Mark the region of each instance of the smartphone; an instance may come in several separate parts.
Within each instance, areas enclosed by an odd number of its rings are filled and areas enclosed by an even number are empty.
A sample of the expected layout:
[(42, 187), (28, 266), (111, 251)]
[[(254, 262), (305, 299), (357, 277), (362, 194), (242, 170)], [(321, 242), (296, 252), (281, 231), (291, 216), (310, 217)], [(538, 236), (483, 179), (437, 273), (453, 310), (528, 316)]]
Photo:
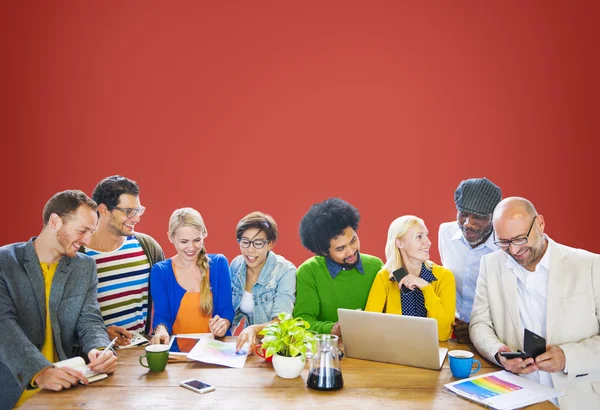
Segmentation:
[(507, 359), (511, 359), (520, 358), (525, 359), (528, 357), (526, 353), (518, 351), (516, 352), (499, 352), (499, 354), (503, 357)]
[(215, 390), (215, 387), (209, 384), (208, 384), (196, 379), (191, 379), (184, 381), (180, 382), (180, 386), (196, 392), (201, 394), (213, 391)]
[[(392, 273), (392, 280), (398, 283), (406, 276), (408, 275), (408, 272), (402, 267)], [(413, 291), (404, 285), (402, 285), (401, 288), (401, 292), (404, 293), (408, 293)]]
[(544, 338), (525, 328), (524, 333), (524, 349), (528, 356), (535, 358), (546, 351), (546, 342)]

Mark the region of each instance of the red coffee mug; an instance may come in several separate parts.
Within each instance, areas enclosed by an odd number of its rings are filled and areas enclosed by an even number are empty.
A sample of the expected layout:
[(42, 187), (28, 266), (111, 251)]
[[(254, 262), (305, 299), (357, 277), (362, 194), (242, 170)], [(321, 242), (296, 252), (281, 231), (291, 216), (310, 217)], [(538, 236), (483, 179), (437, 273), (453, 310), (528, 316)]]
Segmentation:
[(262, 344), (258, 344), (255, 348), (255, 353), (260, 357), (264, 359), (268, 362), (272, 362), (272, 360), (273, 356), (267, 357), (265, 357), (267, 351), (262, 348)]

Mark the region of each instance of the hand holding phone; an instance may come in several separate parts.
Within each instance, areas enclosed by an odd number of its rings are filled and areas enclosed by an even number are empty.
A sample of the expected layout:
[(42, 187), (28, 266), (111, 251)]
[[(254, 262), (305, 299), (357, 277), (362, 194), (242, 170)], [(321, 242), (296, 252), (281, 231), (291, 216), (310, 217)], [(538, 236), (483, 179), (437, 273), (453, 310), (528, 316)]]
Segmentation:
[[(402, 267), (392, 273), (392, 275), (391, 280), (396, 282), (399, 283), (404, 277), (408, 275), (408, 272)], [(403, 294), (411, 292), (412, 290), (403, 284), (400, 289)]]
[(191, 379), (184, 381), (180, 382), (180, 386), (196, 392), (201, 394), (213, 391), (215, 390), (215, 387), (196, 379)]
[(499, 354), (503, 357), (507, 359), (511, 359), (520, 358), (525, 359), (528, 357), (526, 353), (519, 351), (515, 352), (499, 352)]

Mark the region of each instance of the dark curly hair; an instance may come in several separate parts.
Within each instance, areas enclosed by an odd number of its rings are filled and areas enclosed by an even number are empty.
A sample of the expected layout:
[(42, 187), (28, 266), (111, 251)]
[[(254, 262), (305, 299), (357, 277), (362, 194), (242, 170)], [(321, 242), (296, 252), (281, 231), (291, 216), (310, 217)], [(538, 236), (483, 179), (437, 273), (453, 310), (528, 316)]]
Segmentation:
[(330, 198), (322, 202), (312, 205), (300, 222), (299, 233), (303, 246), (312, 252), (317, 255), (327, 255), (329, 250), (331, 240), (343, 233), (348, 226), (357, 231), (360, 215), (357, 209), (347, 202), (339, 198)]
[(122, 194), (126, 194), (135, 196), (139, 196), (139, 188), (136, 182), (120, 175), (114, 175), (105, 178), (98, 183), (93, 191), (92, 198), (98, 205), (104, 204), (109, 210), (113, 210), (119, 203), (119, 199)]

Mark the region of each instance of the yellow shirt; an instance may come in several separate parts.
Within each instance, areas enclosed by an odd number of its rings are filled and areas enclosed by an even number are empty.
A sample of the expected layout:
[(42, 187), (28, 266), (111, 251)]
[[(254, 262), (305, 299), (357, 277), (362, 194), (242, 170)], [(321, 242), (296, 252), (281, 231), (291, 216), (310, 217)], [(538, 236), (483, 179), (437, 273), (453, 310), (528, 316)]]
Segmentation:
[[(455, 316), (456, 294), (454, 277), (451, 271), (433, 263), (432, 274), (438, 279), (421, 289), (424, 297), (425, 307), (427, 310), (427, 317), (436, 319), (438, 326), (438, 337), (440, 341), (444, 341), (448, 340), (452, 332), (452, 326)], [(390, 273), (383, 267), (378, 273), (372, 285), (366, 305), (365, 311), (382, 312), (402, 315), (402, 310), (400, 296), (400, 292), (397, 284), (389, 279)]]
[[(45, 295), (46, 304), (45, 337), (44, 343), (42, 347), (41, 352), (46, 359), (51, 362), (56, 362), (57, 358), (56, 351), (54, 347), (54, 343), (49, 310), (49, 303), (52, 281), (58, 265), (58, 262), (52, 264), (40, 263), (42, 271), (44, 277)], [(17, 408), (41, 389), (37, 388), (36, 389), (24, 390), (19, 400), (16, 405)], [(32, 386), (35, 379), (39, 374), (38, 372), (31, 381)]]

